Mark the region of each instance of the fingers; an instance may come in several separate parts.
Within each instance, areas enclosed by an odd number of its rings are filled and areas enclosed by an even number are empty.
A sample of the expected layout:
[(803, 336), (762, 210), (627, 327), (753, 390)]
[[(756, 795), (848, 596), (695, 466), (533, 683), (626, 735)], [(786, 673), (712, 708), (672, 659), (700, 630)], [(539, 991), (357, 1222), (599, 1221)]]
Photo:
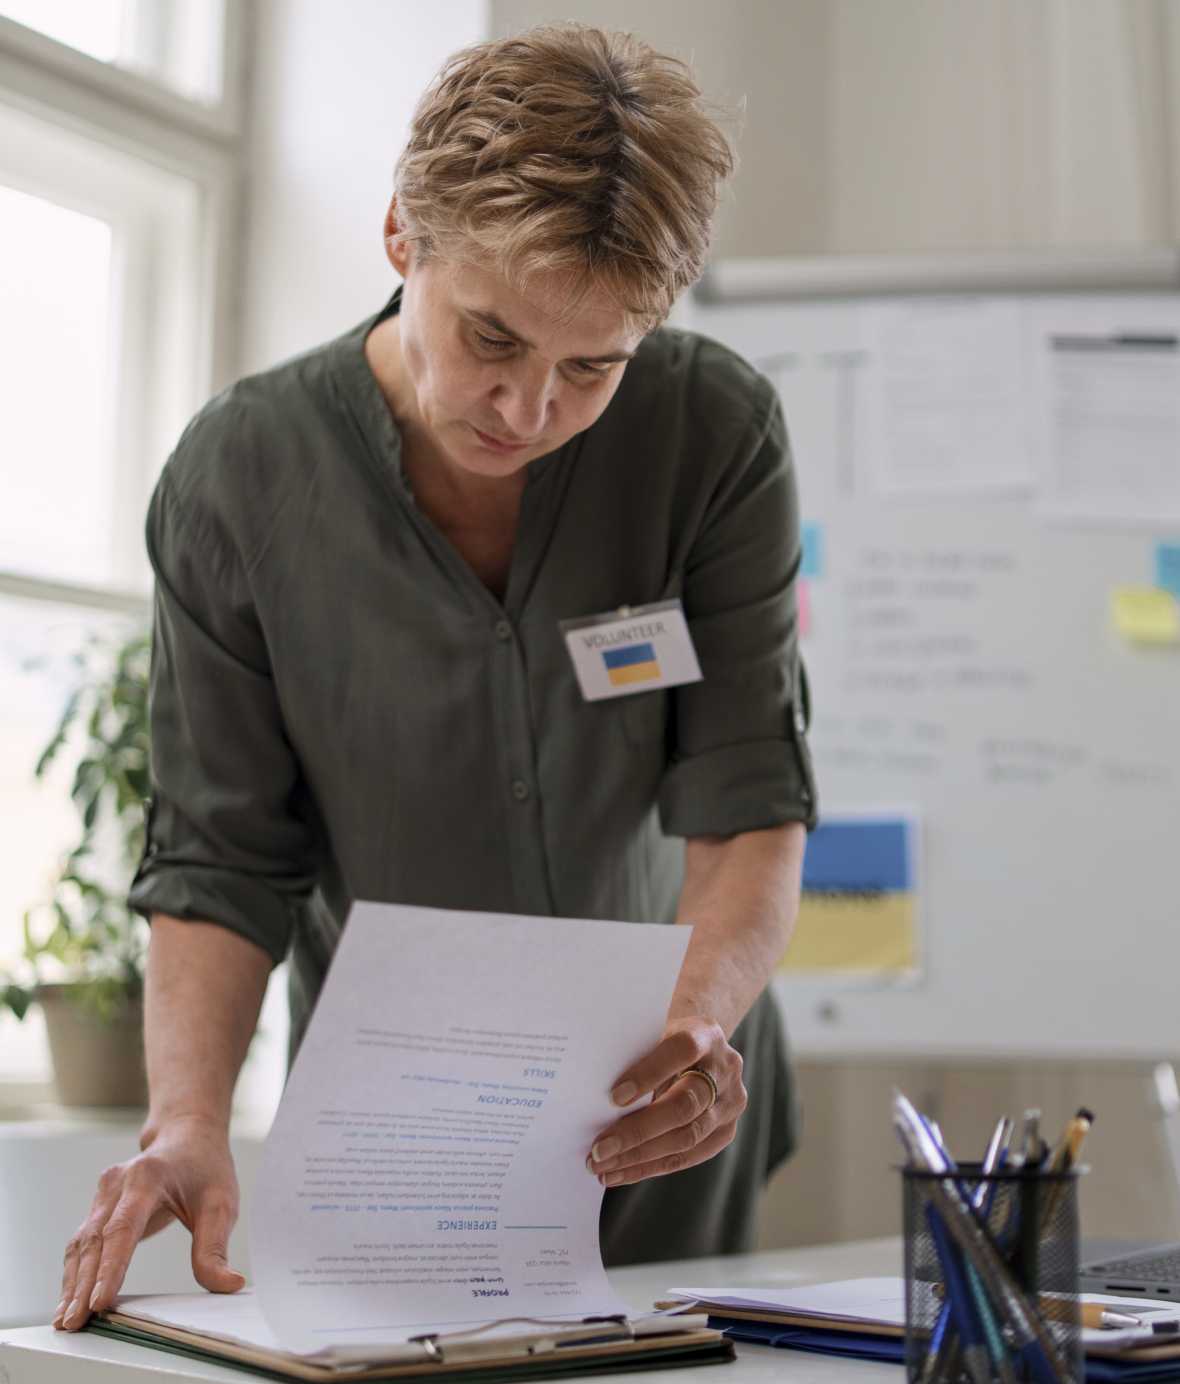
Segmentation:
[[(147, 1184), (144, 1175), (133, 1167), (125, 1179), (123, 1193), (103, 1227), (101, 1238), (101, 1252), (94, 1284), (88, 1300), (88, 1310), (92, 1313), (106, 1309), (114, 1302), (122, 1286), (132, 1255), (153, 1221), (159, 1222), (161, 1209), (157, 1205), (157, 1192)], [(165, 1218), (172, 1219), (171, 1212), (164, 1211)]]
[(227, 1243), (238, 1213), (238, 1189), (225, 1132), (185, 1124), (169, 1135), (160, 1135), (136, 1157), (103, 1172), (89, 1215), (67, 1247), (63, 1267), (62, 1298), (54, 1314), (54, 1327), (73, 1331), (83, 1327), (91, 1312), (105, 1309), (116, 1301), (137, 1243), (178, 1218), (193, 1235), (192, 1266), (197, 1281), (212, 1292), (233, 1292), (244, 1286), (245, 1278), (227, 1265)]
[(76, 1330), (83, 1324), (89, 1315), (89, 1301), (93, 1288), (102, 1249), (102, 1231), (120, 1195), (122, 1183), (122, 1168), (118, 1166), (103, 1170), (89, 1213), (82, 1225), (68, 1243), (64, 1254), (61, 1298), (54, 1312), (53, 1325), (59, 1329)]
[[(600, 1134), (591, 1151), (591, 1159), (596, 1164), (617, 1156), (674, 1129), (691, 1124), (710, 1111), (715, 1117), (711, 1127), (737, 1117), (746, 1106), (746, 1092), (741, 1080), (743, 1057), (722, 1038), (716, 1047), (704, 1058), (687, 1064), (708, 1071), (716, 1088), (716, 1100), (711, 1083), (698, 1073), (680, 1067), (672, 1079), (658, 1084), (656, 1097), (649, 1105), (620, 1119)], [(674, 1051), (683, 1050), (676, 1044)]]
[[(619, 1121), (595, 1142), (586, 1165), (609, 1187), (634, 1178), (619, 1176), (636, 1168), (657, 1165), (658, 1172), (670, 1172), (692, 1164), (683, 1157), (707, 1144), (715, 1153), (732, 1139), (737, 1120), (747, 1105), (747, 1094), (740, 1078), (740, 1057), (735, 1053), (738, 1075), (719, 1087), (718, 1101), (713, 1102), (710, 1085), (691, 1073), (685, 1074), (647, 1108)], [(713, 1145), (713, 1135), (726, 1128), (730, 1134), (718, 1145)]]
[(707, 1161), (725, 1148), (732, 1140), (736, 1131), (736, 1120), (719, 1127), (698, 1143), (684, 1151), (664, 1153), (651, 1159), (603, 1174), (600, 1180), (607, 1186), (613, 1187), (638, 1182), (650, 1177), (661, 1176), (680, 1171)]
[(611, 1099), (616, 1105), (625, 1106), (674, 1079), (687, 1068), (702, 1062), (718, 1046), (727, 1047), (724, 1033), (720, 1026), (703, 1022), (688, 1025), (664, 1037), (648, 1055), (621, 1074), (611, 1092)]
[(591, 1150), (591, 1158), (596, 1172), (601, 1170), (599, 1165), (636, 1149), (645, 1143), (675, 1130), (708, 1120), (710, 1109), (711, 1092), (704, 1082), (688, 1076), (677, 1079), (667, 1091), (645, 1108), (616, 1122), (596, 1140)]
[[(695, 1019), (665, 1037), (649, 1055), (626, 1072), (618, 1085), (630, 1080), (638, 1087), (654, 1081), (655, 1098), (645, 1107), (619, 1119), (596, 1139), (586, 1165), (605, 1185), (612, 1186), (672, 1172), (710, 1158), (732, 1140), (737, 1121), (747, 1105), (747, 1094), (742, 1079), (742, 1057), (727, 1041), (719, 1026)], [(663, 1075), (669, 1064), (676, 1064), (672, 1077)]]
[(54, 1313), (53, 1326), (74, 1332), (84, 1326), (91, 1313), (111, 1306), (120, 1291), (134, 1250), (142, 1238), (157, 1231), (174, 1219), (174, 1213), (163, 1203), (163, 1177), (148, 1155), (103, 1171), (90, 1215), (66, 1247), (61, 1299)]
[(246, 1281), (243, 1275), (228, 1265), (228, 1247), (229, 1237), (237, 1218), (237, 1204), (222, 1191), (210, 1191), (202, 1201), (193, 1228), (192, 1267), (195, 1279), (210, 1292), (231, 1293), (241, 1289)]

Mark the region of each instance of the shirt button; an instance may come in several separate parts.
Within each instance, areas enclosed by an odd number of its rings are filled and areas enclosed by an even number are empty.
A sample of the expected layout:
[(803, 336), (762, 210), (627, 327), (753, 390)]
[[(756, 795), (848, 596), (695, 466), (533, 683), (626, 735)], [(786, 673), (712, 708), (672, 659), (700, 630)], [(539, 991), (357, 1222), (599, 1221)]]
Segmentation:
[(513, 632), (512, 627), (509, 621), (505, 619), (500, 619), (495, 626), (495, 633), (498, 639), (502, 641), (509, 641), (512, 637)]
[(522, 780), (517, 779), (512, 781), (511, 790), (514, 797), (517, 801), (522, 802), (529, 798), (530, 792), (528, 785)]

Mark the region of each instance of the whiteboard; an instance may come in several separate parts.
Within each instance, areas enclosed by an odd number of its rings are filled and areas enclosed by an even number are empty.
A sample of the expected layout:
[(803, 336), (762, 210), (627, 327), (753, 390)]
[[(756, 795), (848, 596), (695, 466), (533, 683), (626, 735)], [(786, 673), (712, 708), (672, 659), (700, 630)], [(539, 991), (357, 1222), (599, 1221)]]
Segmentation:
[[(1180, 645), (1134, 644), (1116, 630), (1110, 611), (1115, 587), (1153, 585), (1158, 545), (1180, 543), (1180, 461), (1165, 386), (1180, 351), (1126, 361), (1114, 353), (1109, 378), (1101, 355), (1067, 349), (1094, 339), (1180, 336), (1180, 294), (1009, 295), (781, 303), (684, 303), (677, 321), (734, 347), (777, 382), (784, 404), (806, 520), (823, 528), (823, 571), (810, 581), (811, 630), (801, 642), (813, 693), (812, 745), (823, 812), (879, 810), (917, 814), (921, 828), (920, 965), (918, 977), (896, 984), (838, 975), (778, 978), (794, 1046), (804, 1053), (1156, 1055), (1180, 1052)], [(1151, 435), (1138, 435), (1147, 397), (1160, 412)]]

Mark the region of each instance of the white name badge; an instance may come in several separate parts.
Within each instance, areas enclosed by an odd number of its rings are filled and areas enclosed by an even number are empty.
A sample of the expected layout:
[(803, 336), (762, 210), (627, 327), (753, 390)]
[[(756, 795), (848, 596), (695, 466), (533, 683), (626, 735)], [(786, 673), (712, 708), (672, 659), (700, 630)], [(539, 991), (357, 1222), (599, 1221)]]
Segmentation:
[(592, 701), (699, 681), (702, 676), (679, 598), (637, 607), (624, 607), (616, 612), (560, 621), (560, 625), (585, 699)]

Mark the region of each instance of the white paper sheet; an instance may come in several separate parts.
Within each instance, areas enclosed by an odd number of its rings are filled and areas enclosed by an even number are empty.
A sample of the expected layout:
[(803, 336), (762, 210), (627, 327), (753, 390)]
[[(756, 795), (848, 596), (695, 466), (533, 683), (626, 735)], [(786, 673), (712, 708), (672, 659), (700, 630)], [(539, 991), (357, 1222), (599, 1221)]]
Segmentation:
[(1180, 520), (1180, 339), (1174, 330), (1150, 329), (1053, 333), (1045, 343), (1049, 361), (1049, 413), (1051, 469), (1045, 505), (1061, 517), (1108, 523), (1122, 521), (1159, 525)]
[(609, 1101), (610, 1086), (624, 1068), (657, 1043), (689, 937), (689, 928), (463, 913), (358, 902), (350, 915), (266, 1145), (252, 1205), (251, 1250), (259, 1302), (269, 1327), (286, 1348), (305, 1352), (369, 1350), (427, 1331), (449, 1332), (502, 1316), (560, 1319), (626, 1311), (605, 1280), (597, 1237), (602, 1188), (583, 1163), (594, 1136), (621, 1113)]
[(263, 1318), (255, 1291), (248, 1286), (234, 1294), (218, 1294), (205, 1291), (183, 1294), (121, 1294), (116, 1305), (116, 1311), (150, 1322), (159, 1323), (237, 1344), (268, 1351), (280, 1351), (281, 1346)]
[(674, 1288), (668, 1295), (690, 1301), (705, 1301), (731, 1307), (735, 1310), (763, 1310), (812, 1316), (819, 1320), (824, 1319), (880, 1325), (905, 1326), (905, 1280), (897, 1277), (874, 1277), (784, 1288), (779, 1287), (764, 1289), (745, 1286), (703, 1289), (693, 1288)]
[(862, 424), (876, 489), (885, 495), (954, 496), (1030, 491), (1034, 483), (1026, 387), (1025, 339), (1021, 305), (1015, 299), (953, 299), (911, 300), (874, 308), (865, 313), (869, 361), (865, 377)]

